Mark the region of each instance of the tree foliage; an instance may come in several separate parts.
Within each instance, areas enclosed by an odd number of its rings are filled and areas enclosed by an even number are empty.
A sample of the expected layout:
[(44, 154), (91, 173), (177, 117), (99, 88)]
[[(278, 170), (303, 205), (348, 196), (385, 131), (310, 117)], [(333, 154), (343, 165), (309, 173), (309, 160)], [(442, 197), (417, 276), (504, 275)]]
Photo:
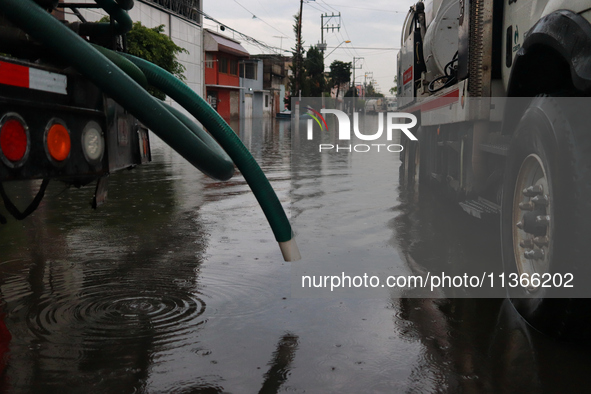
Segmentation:
[[(183, 81), (187, 80), (184, 76), (185, 67), (177, 60), (177, 55), (183, 53), (189, 53), (187, 50), (175, 44), (167, 35), (163, 34), (165, 26), (161, 25), (153, 28), (148, 28), (144, 26), (139, 22), (135, 22), (132, 29), (127, 34), (127, 43), (128, 53), (154, 63), (172, 74)], [(166, 95), (157, 89), (149, 88), (151, 94), (160, 99), (164, 99)]]
[(389, 91), (392, 95), (396, 95), (397, 93), (398, 85), (397, 87), (398, 81), (397, 76), (395, 76), (394, 78), (394, 82), (397, 85), (389, 89)]
[(352, 86), (350, 86), (344, 96), (345, 97), (359, 97), (359, 95), (356, 88)]
[(338, 60), (334, 60), (330, 66), (330, 71), (329, 75), (331, 86), (337, 86), (337, 97), (338, 97), (340, 86), (345, 83), (349, 83), (351, 79), (351, 74), (352, 62), (343, 62)]
[[(289, 89), (291, 93), (288, 108), (291, 108), (291, 98), (299, 96), (299, 91), (304, 89), (304, 82), (306, 75), (304, 67), (304, 42), (301, 38), (301, 32), (300, 35), (300, 46), (297, 45), (298, 39), (298, 32), (299, 14), (294, 14), (294, 20), (293, 31), (294, 31), (296, 43), (296, 48), (292, 48), (292, 54), (293, 58), (291, 67), (292, 74), (289, 78)], [(305, 92), (302, 91), (302, 96), (305, 96)]]
[(384, 95), (383, 94), (376, 91), (375, 88), (372, 83), (368, 83), (365, 89), (365, 93), (366, 97), (384, 97)]
[(307, 77), (302, 95), (308, 97), (321, 97), (323, 92), (325, 89), (326, 81), (324, 73), (324, 61), (322, 52), (315, 46), (309, 48), (306, 54), (306, 58), (304, 61), (304, 67)]

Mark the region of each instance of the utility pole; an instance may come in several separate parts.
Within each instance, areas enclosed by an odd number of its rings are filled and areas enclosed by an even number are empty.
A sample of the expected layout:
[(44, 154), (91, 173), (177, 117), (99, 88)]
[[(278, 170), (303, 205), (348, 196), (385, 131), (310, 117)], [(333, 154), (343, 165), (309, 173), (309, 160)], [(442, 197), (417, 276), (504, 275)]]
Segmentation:
[[(321, 41), (318, 47), (322, 52), (324, 59), (324, 53), (327, 47), (323, 37), (324, 31), (325, 29), (328, 33), (328, 29), (334, 32), (335, 29), (340, 32), (340, 20), (341, 16), (340, 11), (338, 15), (333, 13), (330, 16), (326, 13), (321, 15)], [(334, 19), (338, 18), (338, 22), (332, 24), (329, 27), (328, 24), (334, 17)], [(327, 19), (326, 26), (324, 21), (325, 17)]]
[[(358, 67), (356, 65), (356, 61), (364, 59), (363, 57), (353, 57), (353, 65), (352, 63), (353, 69), (353, 112), (355, 112), (355, 108), (356, 102), (357, 92), (355, 82), (355, 71)], [(363, 68), (360, 65), (359, 69)]]
[(296, 54), (297, 56), (295, 74), (296, 84), (295, 85), (296, 91), (292, 93), (296, 94), (294, 95), (299, 95), (301, 90), (300, 81), (300, 76), (301, 66), (302, 66), (300, 57), (301, 49), (301, 38), (302, 18), (303, 4), (303, 0), (300, 0), (300, 9), (298, 18), (297, 41), (297, 47)]
[(362, 69), (362, 66), (357, 67), (357, 60), (362, 60), (365, 58), (363, 57), (353, 57), (353, 62), (352, 66), (353, 70), (353, 86), (355, 89), (355, 70), (358, 69)]
[[(363, 97), (364, 99), (366, 95), (367, 83), (367, 79), (368, 75), (372, 77), (373, 80), (373, 72), (366, 72), (364, 75), (365, 79), (364, 84), (364, 88)], [(370, 80), (370, 85), (371, 83), (371, 78)]]

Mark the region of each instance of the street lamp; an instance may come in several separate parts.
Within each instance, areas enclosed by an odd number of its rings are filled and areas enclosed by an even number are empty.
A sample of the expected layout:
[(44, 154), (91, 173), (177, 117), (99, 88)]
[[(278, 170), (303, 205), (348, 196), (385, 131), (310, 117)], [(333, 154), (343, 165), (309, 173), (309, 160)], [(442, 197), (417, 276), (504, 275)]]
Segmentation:
[(351, 43), (351, 41), (349, 40), (345, 40), (347, 41), (343, 41), (333, 49), (330, 53), (325, 56), (325, 58), (329, 56), (338, 48), (343, 44), (346, 43)]

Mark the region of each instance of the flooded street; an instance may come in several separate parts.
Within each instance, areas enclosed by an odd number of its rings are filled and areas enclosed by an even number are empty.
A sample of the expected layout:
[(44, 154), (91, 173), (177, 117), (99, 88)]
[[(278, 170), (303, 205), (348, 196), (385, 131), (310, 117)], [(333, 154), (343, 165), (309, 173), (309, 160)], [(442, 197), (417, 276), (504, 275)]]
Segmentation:
[[(363, 263), (372, 247), (373, 268), (383, 273), (394, 267), (410, 272), (452, 262), (461, 271), (481, 260), (501, 261), (497, 225), (484, 225), (462, 213), (459, 208), (398, 186), (399, 155), (381, 155), (379, 164), (359, 155), (321, 155), (313, 148), (292, 147), (292, 127), (288, 121), (253, 119), (232, 124), (269, 178), (285, 208), (289, 207), (303, 258), (302, 262), (285, 263), (259, 206), (240, 173), (227, 182), (217, 182), (202, 175), (159, 140), (152, 138), (153, 163), (111, 176), (107, 203), (94, 212), (89, 207), (94, 187), (64, 190), (60, 183), (51, 183), (38, 210), (21, 223), (11, 218), (0, 229), (0, 393), (166, 393), (304, 393), (478, 393), (482, 392), (551, 393), (590, 391), (591, 350), (580, 344), (560, 344), (529, 328), (505, 299), (414, 298), (412, 293), (395, 294), (385, 288), (352, 297), (297, 289), (297, 275), (321, 256), (321, 272), (336, 272), (347, 266), (352, 273), (368, 271)], [(7, 186), (22, 210), (38, 183)], [(364, 190), (361, 199), (352, 202), (348, 190)]]

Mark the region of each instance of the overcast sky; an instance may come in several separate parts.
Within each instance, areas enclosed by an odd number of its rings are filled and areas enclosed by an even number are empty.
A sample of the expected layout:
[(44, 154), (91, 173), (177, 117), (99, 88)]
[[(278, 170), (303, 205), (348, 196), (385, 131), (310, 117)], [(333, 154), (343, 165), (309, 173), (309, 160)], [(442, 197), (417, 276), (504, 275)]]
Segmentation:
[[(396, 73), (396, 57), (400, 43), (400, 29), (409, 8), (416, 0), (376, 0), (369, 2), (346, 0), (317, 0), (304, 2), (302, 33), (305, 49), (320, 42), (321, 36), (321, 14), (341, 13), (340, 31), (324, 32), (324, 38), (328, 47), (326, 55), (345, 40), (351, 40), (350, 44), (344, 43), (325, 59), (326, 70), (333, 60), (352, 62), (354, 57), (361, 57), (365, 59), (357, 61), (356, 79), (357, 83), (364, 82), (366, 73), (372, 72), (382, 93), (389, 95), (389, 89), (394, 86), (394, 77)], [(296, 0), (204, 0), (204, 12), (217, 20), (234, 29), (248, 35), (273, 47), (288, 49), (295, 48), (295, 35), (293, 31), (293, 16), (299, 12), (300, 1)], [(243, 42), (243, 46), (252, 54), (269, 53), (255, 46)], [(219, 26), (205, 18), (204, 23), (206, 28), (217, 30)], [(396, 50), (380, 49), (360, 49), (363, 48), (397, 48)], [(222, 33), (232, 37), (232, 31), (226, 30)], [(337, 24), (339, 19), (335, 19), (327, 24)]]

